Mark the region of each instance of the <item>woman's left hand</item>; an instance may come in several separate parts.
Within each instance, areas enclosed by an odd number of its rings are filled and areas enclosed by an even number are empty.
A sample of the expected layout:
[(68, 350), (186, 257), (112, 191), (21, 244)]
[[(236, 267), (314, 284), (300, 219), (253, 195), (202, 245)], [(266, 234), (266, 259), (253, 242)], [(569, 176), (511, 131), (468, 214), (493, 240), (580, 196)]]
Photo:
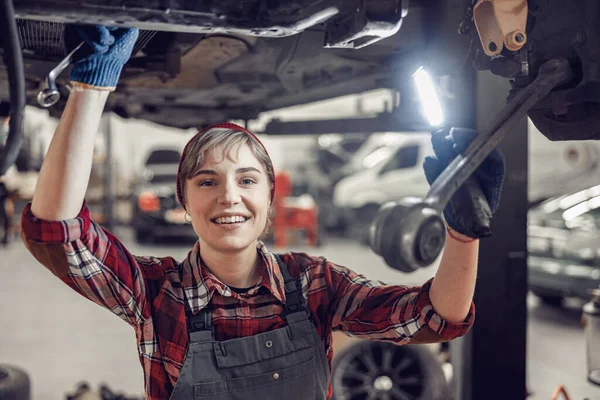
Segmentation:
[[(456, 193), (444, 210), (444, 216), (449, 227), (462, 234), (472, 238), (480, 238), (491, 235), (489, 223), (493, 213), (497, 210), (500, 200), (505, 172), (504, 156), (498, 149), (494, 149)], [(477, 135), (476, 131), (463, 128), (452, 128), (437, 131), (432, 134), (432, 141), (435, 157), (426, 157), (423, 167), (430, 186), (440, 174), (458, 154), (463, 153), (468, 146)], [(468, 189), (474, 185), (479, 185), (481, 189)], [(484, 196), (473, 196), (473, 193), (481, 193), (482, 190)]]

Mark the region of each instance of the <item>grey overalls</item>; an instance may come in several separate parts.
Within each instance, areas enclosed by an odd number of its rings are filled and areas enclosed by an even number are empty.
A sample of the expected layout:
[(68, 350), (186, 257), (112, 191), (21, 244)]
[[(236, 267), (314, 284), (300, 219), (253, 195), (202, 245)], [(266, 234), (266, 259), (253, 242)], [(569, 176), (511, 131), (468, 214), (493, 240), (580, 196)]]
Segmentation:
[(193, 316), (185, 299), (190, 340), (186, 359), (170, 399), (175, 400), (202, 399), (238, 400), (314, 400), (325, 400), (328, 390), (330, 371), (323, 344), (314, 326), (308, 317), (308, 313), (301, 290), (301, 280), (295, 281), (291, 278), (287, 265), (276, 255), (284, 279), (286, 299), (285, 310), (288, 326), (253, 336), (233, 339), (219, 342), (214, 340), (210, 307), (210, 303)]

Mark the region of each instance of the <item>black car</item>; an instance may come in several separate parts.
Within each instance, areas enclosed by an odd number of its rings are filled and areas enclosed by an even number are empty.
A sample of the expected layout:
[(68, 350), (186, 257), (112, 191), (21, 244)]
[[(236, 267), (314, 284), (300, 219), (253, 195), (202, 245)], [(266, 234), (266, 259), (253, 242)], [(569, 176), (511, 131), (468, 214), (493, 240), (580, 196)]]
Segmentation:
[(194, 233), (192, 226), (185, 219), (185, 212), (179, 203), (176, 194), (176, 182), (178, 163), (180, 154), (177, 150), (158, 149), (151, 152), (146, 162), (144, 171), (134, 191), (132, 202), (133, 213), (132, 222), (137, 242), (148, 242), (157, 237), (174, 236), (186, 236), (193, 237)]
[(590, 298), (589, 290), (600, 287), (600, 185), (567, 195), (552, 198), (531, 209), (529, 213), (528, 232), (528, 246), (529, 256), (528, 261), (529, 289), (547, 304), (560, 305), (565, 297)]

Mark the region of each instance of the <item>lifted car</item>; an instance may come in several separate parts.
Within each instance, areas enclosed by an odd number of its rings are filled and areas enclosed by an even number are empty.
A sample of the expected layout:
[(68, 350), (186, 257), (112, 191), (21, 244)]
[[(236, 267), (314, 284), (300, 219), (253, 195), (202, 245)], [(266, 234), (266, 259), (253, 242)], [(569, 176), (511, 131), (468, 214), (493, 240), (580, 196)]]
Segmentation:
[[(27, 102), (36, 106), (36, 95), (45, 87), (47, 75), (81, 41), (71, 28), (73, 22), (138, 27), (142, 30), (132, 58), (125, 67), (118, 89), (109, 99), (107, 108), (125, 117), (140, 118), (179, 128), (200, 127), (213, 122), (231, 119), (253, 119), (264, 111), (380, 88), (398, 89), (403, 95), (403, 108), (414, 107), (408, 77), (423, 63), (437, 75), (459, 79), (466, 65), (512, 79), (514, 92), (531, 81), (544, 61), (560, 57), (568, 59), (575, 73), (572, 80), (556, 90), (528, 114), (543, 134), (553, 140), (591, 139), (600, 137), (600, 115), (598, 111), (600, 68), (598, 46), (600, 34), (596, 28), (600, 15), (600, 3), (594, 0), (561, 1), (523, 0), (355, 0), (264, 0), (176, 2), (129, 0), (91, 0), (83, 3), (72, 0), (21, 0), (13, 6), (24, 56)], [(49, 110), (59, 115), (69, 91), (68, 69), (57, 78), (57, 88), (62, 94), (61, 102)], [(5, 70), (0, 63), (0, 99), (8, 99), (8, 86)]]

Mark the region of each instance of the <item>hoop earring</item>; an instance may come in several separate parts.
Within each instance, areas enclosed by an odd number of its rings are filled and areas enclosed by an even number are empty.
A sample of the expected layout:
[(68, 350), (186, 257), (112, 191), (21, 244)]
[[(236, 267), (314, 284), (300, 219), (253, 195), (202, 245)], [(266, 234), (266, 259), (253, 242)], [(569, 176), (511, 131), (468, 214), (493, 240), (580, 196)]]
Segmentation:
[[(191, 223), (192, 221), (191, 216), (187, 211), (184, 216), (184, 218), (187, 223)], [(189, 219), (188, 221), (188, 217), (189, 215)]]

